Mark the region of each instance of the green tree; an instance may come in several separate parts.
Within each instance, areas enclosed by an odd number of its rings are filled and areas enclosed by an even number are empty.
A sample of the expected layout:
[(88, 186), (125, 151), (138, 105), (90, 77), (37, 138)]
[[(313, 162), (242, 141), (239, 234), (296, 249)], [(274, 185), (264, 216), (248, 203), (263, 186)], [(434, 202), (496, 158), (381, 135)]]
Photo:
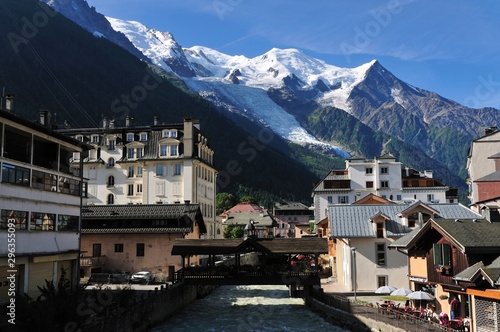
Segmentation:
[(223, 231), (223, 237), (226, 238), (242, 238), (244, 234), (244, 227), (230, 224), (226, 226)]
[(241, 226), (235, 226), (232, 231), (232, 238), (242, 238), (244, 235), (244, 228)]
[(219, 215), (232, 207), (237, 203), (236, 199), (232, 194), (223, 192), (225, 193), (220, 193), (216, 195), (216, 211), (217, 215)]
[(259, 204), (258, 203), (254, 197), (249, 195), (245, 195), (240, 198), (240, 203)]

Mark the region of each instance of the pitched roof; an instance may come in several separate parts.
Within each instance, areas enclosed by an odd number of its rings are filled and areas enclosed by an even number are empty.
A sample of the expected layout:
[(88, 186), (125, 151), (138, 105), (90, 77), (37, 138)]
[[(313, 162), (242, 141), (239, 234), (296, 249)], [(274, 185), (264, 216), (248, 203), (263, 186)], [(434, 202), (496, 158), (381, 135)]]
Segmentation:
[(396, 241), (388, 246), (390, 248), (400, 248), (409, 249), (416, 245), (421, 241), (425, 241), (427, 233), (432, 229), (436, 230), (448, 239), (454, 242), (457, 247), (465, 254), (476, 253), (476, 254), (487, 253), (500, 252), (500, 223), (496, 222), (490, 222), (485, 219), (441, 219), (431, 219), (419, 229), (407, 236)]
[[(375, 231), (371, 221), (374, 216), (381, 213), (386, 216), (386, 229), (388, 237), (396, 237), (403, 236), (413, 230), (403, 225), (400, 216), (402, 212), (411, 213), (410, 204), (381, 204), (379, 205), (329, 205), (329, 211), (331, 235), (336, 238), (345, 238), (376, 237)], [(424, 206), (438, 214), (433, 218), (451, 218), (456, 219), (471, 218), (481, 218), (481, 216), (461, 204), (454, 204), (450, 203), (442, 204), (425, 204), (420, 202), (417, 204), (411, 204), (415, 208)]]
[(458, 281), (462, 281), (473, 282), (480, 276), (494, 287), (500, 285), (500, 256), (489, 265), (485, 266), (482, 261), (475, 264), (454, 276), (453, 279)]
[(240, 212), (236, 213), (231, 213), (228, 218), (222, 223), (227, 224), (246, 226), (250, 220), (253, 220), (256, 228), (277, 227), (278, 224), (272, 215), (268, 213), (250, 212)]
[(477, 182), (496, 182), (500, 181), (500, 170), (489, 174), (474, 181)]
[[(206, 233), (206, 227), (198, 204), (142, 204), (136, 205), (128, 204), (126, 205), (90, 205), (82, 208), (82, 221), (88, 226), (82, 227), (82, 233), (187, 233), (192, 231), (192, 228), (196, 221), (201, 233)], [(136, 220), (143, 221), (140, 227), (133, 223)], [(114, 227), (109, 227), (109, 220), (113, 220)], [(155, 221), (162, 221), (158, 224), (154, 224)], [(165, 227), (168, 223), (173, 227)]]
[(171, 254), (174, 255), (189, 255), (212, 254), (232, 254), (248, 247), (252, 247), (259, 251), (269, 254), (319, 254), (328, 252), (328, 245), (326, 239), (317, 237), (307, 237), (303, 238), (277, 238), (256, 240), (252, 239), (179, 239), (175, 239)]

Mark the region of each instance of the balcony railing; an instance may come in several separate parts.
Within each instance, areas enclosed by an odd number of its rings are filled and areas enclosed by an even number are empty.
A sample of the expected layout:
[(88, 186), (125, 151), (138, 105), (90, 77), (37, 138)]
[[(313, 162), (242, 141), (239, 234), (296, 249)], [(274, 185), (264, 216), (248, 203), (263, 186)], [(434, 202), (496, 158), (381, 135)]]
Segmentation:
[(104, 265), (106, 258), (106, 256), (81, 256), (80, 259), (80, 266), (83, 267), (99, 267)]

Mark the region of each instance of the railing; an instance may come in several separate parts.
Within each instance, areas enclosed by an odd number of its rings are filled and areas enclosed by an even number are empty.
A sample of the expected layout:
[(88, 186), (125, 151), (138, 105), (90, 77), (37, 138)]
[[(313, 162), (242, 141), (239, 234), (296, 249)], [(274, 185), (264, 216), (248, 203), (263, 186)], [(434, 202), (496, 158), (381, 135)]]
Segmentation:
[(358, 315), (402, 329), (406, 331), (417, 332), (421, 332), (425, 331), (432, 332), (444, 331), (453, 332), (463, 331), (462, 328), (455, 329), (449, 324), (444, 325), (431, 321), (426, 318), (417, 317), (413, 314), (404, 312), (395, 308), (389, 308), (385, 309), (368, 304), (359, 303), (349, 300), (346, 296), (325, 293), (320, 289), (314, 289), (311, 293), (311, 297), (320, 302), (326, 305), (340, 310), (353, 315)]
[(80, 258), (80, 266), (83, 267), (92, 267), (103, 266), (105, 262), (106, 256), (94, 256), (96, 257), (90, 256), (83, 256), (81, 257)]

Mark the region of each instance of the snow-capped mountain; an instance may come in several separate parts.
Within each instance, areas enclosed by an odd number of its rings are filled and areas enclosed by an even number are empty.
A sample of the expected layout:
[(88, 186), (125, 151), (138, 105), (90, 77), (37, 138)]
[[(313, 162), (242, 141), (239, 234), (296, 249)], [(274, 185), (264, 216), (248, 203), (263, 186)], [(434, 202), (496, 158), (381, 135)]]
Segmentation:
[[(358, 121), (374, 132), (386, 134), (374, 153), (384, 153), (390, 142), (396, 140), (409, 145), (436, 159), (451, 169), (461, 166), (464, 148), (470, 140), (478, 137), (486, 127), (497, 126), (500, 121), (500, 112), (494, 108), (471, 109), (431, 92), (410, 85), (400, 80), (375, 60), (354, 68), (340, 68), (310, 56), (296, 49), (273, 49), (260, 56), (252, 58), (227, 55), (206, 47), (198, 46), (183, 49), (170, 33), (148, 28), (139, 22), (127, 21), (108, 17), (109, 25), (119, 33), (125, 35), (138, 51), (152, 63), (167, 72), (173, 73), (185, 82), (188, 87), (209, 101), (225, 115), (240, 124), (251, 122), (270, 128), (276, 133), (289, 141), (323, 151), (330, 151), (342, 156), (365, 153), (359, 143), (342, 141), (342, 132), (332, 136), (336, 129), (330, 116), (336, 110), (343, 110), (350, 118), (341, 124), (349, 126), (344, 130), (355, 130)], [(77, 7), (86, 5), (85, 0), (44, 0), (94, 34), (97, 29), (86, 22), (93, 22), (99, 14), (94, 11)], [(57, 2), (69, 4), (57, 7)], [(318, 117), (325, 118), (319, 122)]]

